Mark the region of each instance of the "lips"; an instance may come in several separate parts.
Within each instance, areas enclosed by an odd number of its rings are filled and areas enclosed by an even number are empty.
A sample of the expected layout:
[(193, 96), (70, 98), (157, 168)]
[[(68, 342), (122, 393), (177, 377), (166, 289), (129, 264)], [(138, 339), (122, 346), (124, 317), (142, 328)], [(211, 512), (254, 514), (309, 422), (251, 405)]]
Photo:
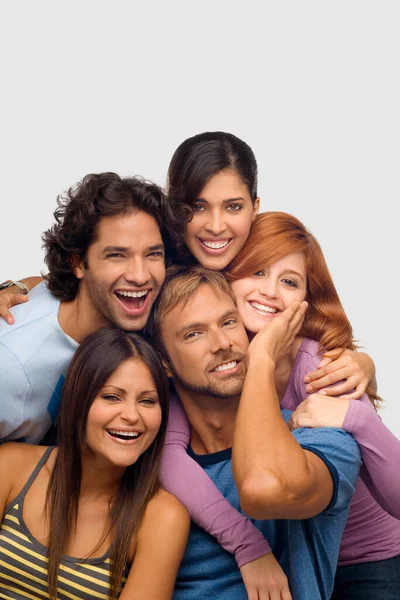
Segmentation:
[(119, 443), (126, 444), (132, 444), (136, 442), (144, 433), (137, 430), (110, 429), (106, 429), (107, 435), (115, 441)]
[(251, 308), (253, 309), (259, 314), (263, 316), (272, 316), (277, 314), (281, 312), (281, 310), (275, 306), (261, 302), (257, 300), (249, 300), (247, 301)]
[(230, 245), (234, 238), (197, 238), (198, 241), (202, 249), (206, 252), (212, 254), (223, 254), (227, 249)]
[(230, 353), (228, 354), (220, 355), (214, 358), (212, 362), (206, 367), (208, 372), (218, 373), (231, 372), (240, 368), (242, 362), (245, 358), (244, 354), (238, 353)]
[(144, 290), (127, 290), (117, 289), (114, 294), (124, 309), (127, 314), (136, 316), (141, 314), (145, 312), (152, 290), (151, 288), (148, 288)]

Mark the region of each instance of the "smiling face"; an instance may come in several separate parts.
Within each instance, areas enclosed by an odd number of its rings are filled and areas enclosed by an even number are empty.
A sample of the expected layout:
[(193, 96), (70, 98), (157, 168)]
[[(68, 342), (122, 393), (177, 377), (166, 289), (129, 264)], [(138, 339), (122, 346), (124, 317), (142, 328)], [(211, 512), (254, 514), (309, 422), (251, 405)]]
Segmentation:
[(96, 239), (89, 247), (86, 260), (81, 262), (75, 269), (76, 276), (81, 279), (78, 296), (85, 304), (89, 315), (101, 326), (109, 322), (126, 331), (138, 331), (144, 328), (152, 306), (158, 294), (165, 277), (164, 247), (159, 228), (154, 218), (141, 210), (127, 214), (101, 218), (96, 229)]
[(174, 377), (176, 383), (184, 389), (207, 396), (219, 398), (235, 397), (241, 393), (246, 371), (245, 356), (248, 345), (248, 339), (232, 298), (222, 292), (218, 296), (209, 284), (202, 284), (186, 302), (181, 302), (163, 316), (161, 327), (162, 340), (169, 358), (170, 375)]
[(252, 276), (231, 282), (231, 286), (236, 298), (239, 312), (247, 331), (254, 334), (260, 331), (267, 322), (279, 314), (295, 301), (301, 302), (306, 299), (307, 289), (307, 275), (305, 257), (302, 252), (297, 252), (288, 255), (259, 271)]
[(155, 382), (146, 364), (139, 358), (132, 358), (125, 361), (115, 370), (95, 397), (88, 413), (86, 428), (86, 446), (90, 452), (110, 464), (125, 468), (135, 463), (139, 457), (153, 442), (161, 426), (162, 413)]
[(193, 219), (187, 224), (184, 239), (188, 248), (202, 266), (212, 270), (222, 270), (232, 261), (244, 244), (249, 234), (251, 225), (257, 214), (259, 206), (259, 198), (253, 203), (247, 186), (236, 172), (229, 170), (224, 170), (211, 177), (193, 204)]

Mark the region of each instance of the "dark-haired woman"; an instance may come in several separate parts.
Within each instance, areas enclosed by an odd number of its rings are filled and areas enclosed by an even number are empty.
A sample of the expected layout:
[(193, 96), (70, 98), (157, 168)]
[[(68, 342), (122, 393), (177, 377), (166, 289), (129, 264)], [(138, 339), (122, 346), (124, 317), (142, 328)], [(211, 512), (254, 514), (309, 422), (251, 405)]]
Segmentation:
[(186, 543), (189, 523), (187, 512), (175, 497), (159, 489), (158, 471), (167, 418), (167, 385), (162, 366), (152, 348), (141, 337), (114, 329), (105, 329), (89, 336), (78, 349), (70, 365), (63, 391), (59, 419), (59, 444), (57, 448), (11, 443), (0, 446), (0, 471), (2, 475), (0, 501), (3, 518), (0, 533), (0, 598), (101, 599), (166, 600), (172, 597), (175, 578)]

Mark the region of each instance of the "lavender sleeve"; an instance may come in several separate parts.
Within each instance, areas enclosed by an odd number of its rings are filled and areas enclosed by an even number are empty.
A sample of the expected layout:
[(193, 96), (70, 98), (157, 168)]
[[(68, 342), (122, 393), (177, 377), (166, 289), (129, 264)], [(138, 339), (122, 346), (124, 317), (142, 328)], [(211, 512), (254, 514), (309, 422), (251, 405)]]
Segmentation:
[(204, 471), (187, 453), (187, 449), (190, 439), (190, 427), (183, 409), (177, 397), (172, 397), (170, 403), (170, 411), (165, 444), (161, 465), (161, 480), (163, 487), (178, 498), (187, 508), (193, 521), (217, 539), (221, 546), (234, 555), (239, 567), (264, 555), (271, 551), (269, 544), (259, 530), (253, 525), (249, 519), (240, 513), (229, 503)]
[(343, 429), (354, 436), (360, 447), (363, 460), (363, 465), (360, 472), (361, 477), (374, 498), (384, 510), (399, 520), (400, 517), (400, 441), (384, 424), (372, 406), (367, 396), (365, 394), (361, 400), (351, 400), (343, 425)]
[[(363, 462), (360, 471), (360, 476), (374, 498), (383, 509), (396, 518), (400, 520), (400, 442), (383, 423), (370, 402), (366, 394), (359, 400), (351, 400), (344, 421), (342, 429), (351, 434), (360, 446)], [(282, 401), (282, 407), (294, 410), (308, 395), (305, 389), (304, 376), (310, 372), (316, 370), (322, 357), (318, 352), (318, 344), (315, 340), (305, 339), (298, 353), (285, 395)]]

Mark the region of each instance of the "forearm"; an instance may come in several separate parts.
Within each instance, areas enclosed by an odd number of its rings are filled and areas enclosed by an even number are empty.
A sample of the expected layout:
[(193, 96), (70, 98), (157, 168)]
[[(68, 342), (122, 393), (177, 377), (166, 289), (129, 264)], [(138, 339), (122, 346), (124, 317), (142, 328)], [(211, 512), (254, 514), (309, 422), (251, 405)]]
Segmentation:
[(364, 403), (358, 400), (351, 400), (342, 428), (352, 434), (360, 446), (363, 460), (362, 477), (376, 501), (390, 514), (400, 520), (400, 440), (388, 429), (368, 402)]
[[(249, 361), (249, 366), (237, 416), (234, 438), (232, 461), (233, 471), (243, 510), (253, 518), (305, 518), (309, 516), (307, 502), (315, 491), (315, 479), (314, 466), (309, 461), (307, 454), (296, 441), (282, 417), (274, 382), (275, 365), (269, 357), (258, 358)], [(319, 512), (330, 502), (329, 490), (322, 502)]]

